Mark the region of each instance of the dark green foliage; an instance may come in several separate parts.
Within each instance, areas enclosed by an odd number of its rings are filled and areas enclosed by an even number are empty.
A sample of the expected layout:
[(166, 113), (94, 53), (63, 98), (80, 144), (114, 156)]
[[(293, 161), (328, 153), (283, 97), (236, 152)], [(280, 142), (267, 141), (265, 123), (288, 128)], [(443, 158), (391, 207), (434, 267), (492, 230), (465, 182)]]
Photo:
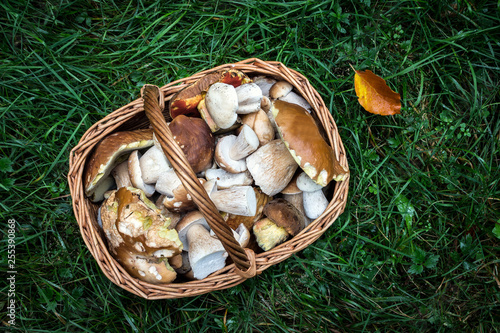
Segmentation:
[[(494, 332), (500, 330), (499, 234), (500, 208), (500, 121), (499, 117), (500, 65), (500, 9), (497, 1), (220, 1), (216, 2), (126, 1), (12, 1), (0, 2), (0, 214), (2, 221), (16, 219), (16, 327), (19, 331), (34, 332), (412, 332)], [(344, 213), (319, 240), (293, 257), (235, 288), (188, 299), (145, 301), (115, 286), (106, 278), (84, 244), (74, 217), (66, 179), (70, 150), (94, 122), (137, 97), (143, 83), (163, 85), (207, 68), (252, 57), (280, 61), (306, 75), (325, 101), (337, 123), (348, 155), (352, 175), (348, 203)], [(402, 96), (402, 115), (384, 117), (367, 114), (356, 101), (351, 66), (361, 70), (370, 69)], [(8, 283), (1, 284), (2, 330), (6, 330)], [(7, 223), (3, 223), (0, 263), (7, 270)]]

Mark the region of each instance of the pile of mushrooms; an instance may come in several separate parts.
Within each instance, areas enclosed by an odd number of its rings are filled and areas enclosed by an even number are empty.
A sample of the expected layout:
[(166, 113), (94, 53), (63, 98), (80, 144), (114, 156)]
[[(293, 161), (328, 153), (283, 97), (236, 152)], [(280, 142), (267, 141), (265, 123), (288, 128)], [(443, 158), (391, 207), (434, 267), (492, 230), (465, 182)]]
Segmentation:
[[(170, 101), (169, 109), (172, 120), (168, 125), (176, 142), (182, 150), (201, 183), (242, 247), (248, 247), (256, 251), (268, 251), (301, 232), (310, 222), (323, 214), (328, 206), (325, 189), (332, 180), (344, 181), (349, 173), (338, 162), (331, 147), (327, 144), (310, 112), (311, 107), (303, 97), (296, 93), (290, 83), (263, 76), (249, 77), (236, 69), (208, 74), (174, 95)], [(97, 144), (87, 163), (84, 179), (85, 193), (92, 202), (100, 203), (98, 221), (106, 236), (111, 254), (131, 276), (150, 283), (168, 283), (178, 279), (202, 279), (226, 266), (228, 262), (228, 254), (187, 192), (150, 128), (114, 133)]]

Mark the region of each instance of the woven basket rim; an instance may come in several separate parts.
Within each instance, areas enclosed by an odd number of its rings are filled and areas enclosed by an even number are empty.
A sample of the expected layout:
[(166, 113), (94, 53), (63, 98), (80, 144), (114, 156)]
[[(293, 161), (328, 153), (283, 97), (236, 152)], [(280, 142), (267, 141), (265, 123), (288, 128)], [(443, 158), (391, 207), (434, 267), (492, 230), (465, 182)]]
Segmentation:
[[(96, 206), (84, 196), (83, 177), (86, 161), (95, 145), (106, 136), (119, 130), (121, 126), (131, 121), (144, 112), (142, 99), (139, 98), (114, 111), (91, 126), (82, 136), (70, 154), (68, 180), (73, 203), (73, 208), (82, 238), (104, 274), (116, 285), (134, 294), (147, 299), (165, 299), (189, 297), (233, 287), (247, 280), (237, 274), (235, 265), (231, 264), (202, 280), (158, 285), (140, 281), (130, 276), (116, 261), (109, 252), (96, 221)], [(161, 87), (162, 103), (167, 103), (175, 93), (207, 73), (232, 68), (237, 69), (252, 76), (261, 75), (270, 76), (288, 81), (309, 103), (322, 126), (329, 142), (341, 164), (348, 169), (346, 154), (335, 121), (318, 92), (313, 88), (305, 76), (279, 62), (251, 58), (239, 62), (226, 64), (202, 71), (185, 78), (171, 82)], [(282, 261), (316, 241), (334, 222), (343, 211), (347, 201), (349, 178), (335, 184), (332, 197), (326, 210), (320, 217), (313, 221), (295, 237), (269, 251), (256, 254), (255, 259), (257, 274)], [(148, 121), (143, 121), (133, 125), (139, 128), (148, 128)]]

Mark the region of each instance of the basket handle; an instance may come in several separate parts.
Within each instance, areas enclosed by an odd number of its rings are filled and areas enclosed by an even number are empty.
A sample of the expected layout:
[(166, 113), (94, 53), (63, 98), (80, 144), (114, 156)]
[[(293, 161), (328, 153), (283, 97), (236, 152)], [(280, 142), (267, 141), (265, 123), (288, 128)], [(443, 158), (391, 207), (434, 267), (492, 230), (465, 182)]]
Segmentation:
[(171, 163), (180, 180), (207, 221), (210, 227), (221, 241), (225, 249), (235, 264), (236, 268), (236, 273), (245, 278), (253, 277), (256, 273), (255, 265), (255, 257), (250, 249), (243, 249), (235, 239), (232, 230), (225, 222), (204, 188), (196, 176), (182, 150), (173, 138), (173, 135), (167, 124), (162, 112), (159, 102), (161, 91), (157, 86), (146, 84), (141, 90), (141, 95), (143, 99), (145, 113), (151, 124), (156, 137), (162, 147), (165, 154)]

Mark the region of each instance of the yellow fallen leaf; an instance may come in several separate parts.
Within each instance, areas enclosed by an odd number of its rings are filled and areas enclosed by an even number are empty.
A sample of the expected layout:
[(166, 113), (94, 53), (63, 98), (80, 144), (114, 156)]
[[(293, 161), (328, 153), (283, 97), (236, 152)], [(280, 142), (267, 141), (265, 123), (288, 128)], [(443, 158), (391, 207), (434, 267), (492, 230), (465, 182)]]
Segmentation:
[(401, 107), (400, 96), (399, 94), (390, 89), (385, 80), (375, 74), (371, 70), (361, 71), (355, 70), (356, 74), (354, 79), (356, 96), (358, 96), (358, 101), (365, 110), (371, 113), (381, 115), (389, 115), (400, 114)]

